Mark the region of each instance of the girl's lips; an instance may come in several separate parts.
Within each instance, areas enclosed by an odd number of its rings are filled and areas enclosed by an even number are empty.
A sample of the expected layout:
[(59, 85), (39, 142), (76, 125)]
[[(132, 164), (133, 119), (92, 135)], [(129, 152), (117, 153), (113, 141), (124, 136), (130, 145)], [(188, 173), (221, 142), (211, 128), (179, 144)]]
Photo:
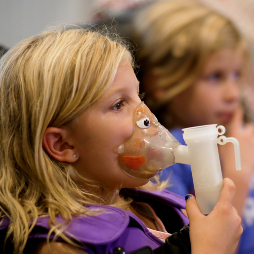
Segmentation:
[(219, 113), (218, 115), (221, 120), (227, 122), (231, 120), (233, 116), (233, 113)]

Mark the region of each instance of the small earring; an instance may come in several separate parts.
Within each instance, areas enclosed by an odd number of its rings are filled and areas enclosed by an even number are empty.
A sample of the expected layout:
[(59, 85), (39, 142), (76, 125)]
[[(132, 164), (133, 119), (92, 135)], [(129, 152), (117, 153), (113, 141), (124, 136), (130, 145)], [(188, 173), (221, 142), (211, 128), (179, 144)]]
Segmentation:
[(77, 158), (77, 154), (73, 154), (73, 158)]

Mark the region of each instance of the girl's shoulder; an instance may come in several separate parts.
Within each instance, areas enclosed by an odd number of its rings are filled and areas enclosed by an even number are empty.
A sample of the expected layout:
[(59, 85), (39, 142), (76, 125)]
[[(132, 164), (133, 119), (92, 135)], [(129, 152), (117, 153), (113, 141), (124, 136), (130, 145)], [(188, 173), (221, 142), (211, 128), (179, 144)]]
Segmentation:
[[(117, 239), (124, 231), (128, 227), (129, 221), (129, 215), (127, 211), (120, 209), (116, 207), (108, 206), (99, 206), (91, 206), (89, 207), (95, 211), (93, 212), (98, 214), (97, 215), (91, 216), (83, 215), (79, 215), (73, 216), (71, 221), (65, 231), (69, 233), (80, 241), (89, 244), (100, 244), (112, 241)], [(50, 229), (49, 222), (49, 217), (42, 217), (37, 220), (34, 230), (35, 231), (30, 234), (37, 238), (40, 237), (45, 239)], [(57, 218), (57, 222), (60, 224), (65, 221), (60, 218)], [(52, 238), (54, 237), (52, 234)]]

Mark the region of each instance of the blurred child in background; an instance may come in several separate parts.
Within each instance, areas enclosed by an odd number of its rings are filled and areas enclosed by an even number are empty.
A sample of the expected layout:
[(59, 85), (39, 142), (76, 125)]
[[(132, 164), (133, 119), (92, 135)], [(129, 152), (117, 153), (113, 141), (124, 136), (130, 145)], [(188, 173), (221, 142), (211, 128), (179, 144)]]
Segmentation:
[[(178, 1), (160, 1), (140, 11), (132, 23), (130, 39), (136, 44), (137, 50), (136, 58), (140, 66), (139, 75), (142, 89), (145, 93), (145, 102), (163, 125), (184, 145), (181, 128), (201, 125), (214, 124), (225, 125), (228, 135), (237, 138), (240, 143), (241, 150), (242, 170), (238, 172), (234, 170), (234, 157), (233, 146), (229, 152), (229, 145), (219, 146), (224, 178), (229, 176), (235, 183), (237, 189), (234, 204), (243, 219), (244, 231), (238, 253), (254, 253), (254, 243), (248, 239), (254, 236), (254, 186), (252, 179), (254, 168), (254, 123), (244, 123), (244, 110), (241, 105), (242, 99), (241, 90), (247, 80), (250, 61), (249, 45), (235, 25), (227, 18), (194, 0)], [(194, 189), (190, 166), (182, 164), (175, 164), (162, 172), (161, 179), (169, 179), (171, 185), (168, 189), (184, 196), (188, 193), (194, 193)]]

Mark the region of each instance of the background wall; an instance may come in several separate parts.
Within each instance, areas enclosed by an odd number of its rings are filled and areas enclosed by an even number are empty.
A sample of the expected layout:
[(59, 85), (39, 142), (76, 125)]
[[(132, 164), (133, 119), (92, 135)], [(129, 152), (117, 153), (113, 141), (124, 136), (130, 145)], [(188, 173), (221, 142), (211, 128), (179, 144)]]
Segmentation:
[(96, 1), (93, 0), (0, 0), (0, 43), (7, 47), (11, 47), (19, 41), (33, 35), (37, 34), (51, 26), (55, 26), (59, 24), (75, 24), (81, 22), (88, 22)]
[(254, 0), (197, 0), (211, 6), (212, 7), (227, 16), (234, 21), (237, 26), (252, 39), (253, 43), (254, 41)]
[[(54, 26), (60, 24), (72, 24), (89, 22), (90, 18), (96, 11), (104, 6), (104, 7), (114, 9), (114, 11), (125, 9), (139, 3), (154, 0), (0, 0), (0, 44), (10, 47), (19, 41), (30, 36), (40, 32), (51, 26)], [(254, 0), (197, 0), (203, 2), (204, 2), (234, 19), (237, 24), (254, 40)]]

